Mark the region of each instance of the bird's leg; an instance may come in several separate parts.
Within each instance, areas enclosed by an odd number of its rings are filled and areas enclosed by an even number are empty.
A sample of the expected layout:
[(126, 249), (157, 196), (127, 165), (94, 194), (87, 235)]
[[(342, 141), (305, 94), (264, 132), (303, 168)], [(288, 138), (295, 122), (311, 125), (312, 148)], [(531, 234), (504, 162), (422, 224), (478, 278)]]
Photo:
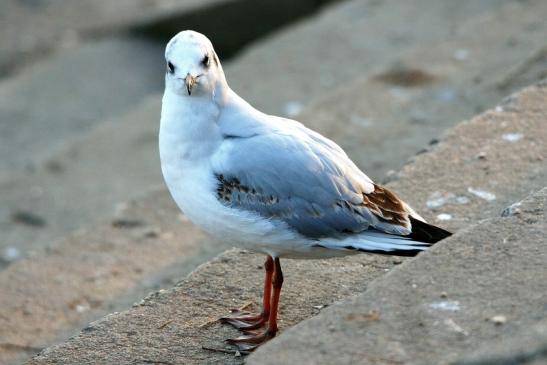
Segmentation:
[(227, 323), (239, 329), (248, 330), (256, 329), (262, 327), (268, 320), (270, 312), (270, 306), (272, 287), (272, 278), (274, 271), (274, 261), (272, 257), (268, 256), (264, 264), (265, 272), (263, 299), (263, 305), (262, 312), (257, 314), (252, 314), (248, 313), (238, 316), (220, 318), (223, 323)]
[(273, 290), (273, 294), (271, 297), (271, 301), (269, 314), (266, 329), (233, 339), (228, 339), (227, 342), (231, 344), (236, 345), (241, 353), (249, 353), (265, 342), (272, 338), (276, 335), (278, 329), (277, 324), (277, 315), (281, 289), (283, 281), (283, 275), (281, 269), (279, 258), (275, 258), (274, 263), (274, 268), (272, 284)]

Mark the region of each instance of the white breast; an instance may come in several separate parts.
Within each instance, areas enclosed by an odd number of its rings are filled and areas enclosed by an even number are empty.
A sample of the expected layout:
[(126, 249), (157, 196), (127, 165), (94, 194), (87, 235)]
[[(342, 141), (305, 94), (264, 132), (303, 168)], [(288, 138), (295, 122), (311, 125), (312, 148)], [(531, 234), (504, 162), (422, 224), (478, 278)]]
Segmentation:
[(272, 246), (276, 247), (286, 241), (294, 239), (294, 234), (280, 225), (263, 218), (254, 213), (230, 208), (220, 203), (216, 195), (217, 181), (208, 161), (200, 161), (194, 166), (183, 166), (162, 158), (162, 170), (167, 186), (173, 198), (179, 207), (192, 222), (214, 236), (235, 245), (243, 246), (250, 249), (261, 251), (269, 251), (266, 246)]
[[(294, 233), (282, 226), (277, 222), (273, 222), (254, 213), (230, 208), (220, 203), (217, 197), (217, 186), (218, 182), (210, 163), (210, 158), (218, 149), (222, 141), (220, 133), (216, 131), (216, 126), (211, 115), (215, 110), (208, 111), (206, 118), (198, 118), (199, 114), (203, 115), (203, 108), (198, 115), (195, 110), (189, 111), (186, 106), (178, 104), (175, 111), (172, 107), (166, 110), (164, 97), (159, 143), (162, 172), (170, 193), (179, 207), (192, 222), (211, 234), (236, 245), (241, 245), (248, 248), (267, 252), (271, 251), (264, 247), (273, 245), (277, 246), (283, 242), (294, 239)], [(209, 125), (205, 124), (211, 121), (214, 122)]]

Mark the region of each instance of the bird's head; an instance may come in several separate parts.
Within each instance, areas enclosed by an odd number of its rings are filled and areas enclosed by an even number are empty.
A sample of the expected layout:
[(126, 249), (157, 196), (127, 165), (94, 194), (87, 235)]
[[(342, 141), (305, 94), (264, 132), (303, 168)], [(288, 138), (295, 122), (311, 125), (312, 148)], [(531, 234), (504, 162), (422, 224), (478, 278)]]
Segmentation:
[(220, 83), (225, 83), (225, 79), (223, 71), (218, 58), (209, 39), (202, 34), (191, 30), (187, 30), (179, 33), (168, 42), (165, 53), (166, 65), (166, 88), (170, 88), (172, 92), (180, 95), (193, 96), (214, 95), (215, 88)]

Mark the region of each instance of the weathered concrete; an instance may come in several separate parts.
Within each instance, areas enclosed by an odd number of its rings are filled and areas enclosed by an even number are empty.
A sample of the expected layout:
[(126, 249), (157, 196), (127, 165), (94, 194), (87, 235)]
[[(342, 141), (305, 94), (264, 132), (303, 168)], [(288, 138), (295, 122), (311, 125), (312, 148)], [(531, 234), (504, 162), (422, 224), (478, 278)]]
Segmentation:
[[(492, 340), (503, 338), (507, 341), (546, 316), (547, 270), (547, 187), (517, 204), (519, 211), (504, 217), (494, 218), (476, 225), (439, 244), (416, 260), (407, 262), (370, 285), (363, 294), (327, 309), (318, 316), (295, 327), (259, 350), (249, 358), (248, 364), (389, 364), (394, 363), (417, 364), (446, 364)], [(373, 312), (379, 314), (376, 320), (369, 320), (366, 314)]]
[(51, 50), (60, 47), (68, 48), (76, 46), (84, 38), (97, 33), (103, 34), (150, 22), (170, 16), (174, 13), (185, 13), (226, 1), (218, 0), (187, 0), (183, 1), (165, 0), (160, 2), (152, 1), (144, 1), (124, 0), (112, 2), (107, 0), (57, 1), (30, 1), (4, 0), (0, 5), (0, 33), (1, 37), (0, 48), (0, 75), (17, 68)]
[[(263, 269), (263, 256), (249, 254), (239, 250), (232, 250), (205, 264), (174, 288), (153, 294), (129, 311), (111, 315), (92, 323), (67, 343), (55, 346), (30, 362), (31, 364), (68, 363), (110, 363), (123, 364), (160, 363), (179, 364), (230, 363), (237, 364), (242, 363), (242, 357), (234, 357), (234, 352), (222, 343), (225, 338), (237, 336), (237, 331), (220, 324), (217, 319), (222, 315), (229, 314), (231, 308), (246, 306), (251, 310), (259, 310)], [(368, 281), (378, 276), (393, 265), (390, 259), (356, 256), (346, 260), (300, 261), (287, 261), (284, 266), (285, 276), (284, 305), (281, 310), (281, 320), (280, 325), (282, 329), (317, 313), (326, 305), (364, 289)], [(299, 283), (300, 278), (306, 278), (306, 284), (322, 290), (306, 291), (306, 295), (302, 295), (302, 287)], [(228, 351), (228, 353), (202, 349), (202, 346)], [(337, 281), (329, 280), (334, 276), (339, 277)]]
[[(33, 173), (6, 181), (0, 184), (0, 217), (2, 237), (0, 244), (0, 252), (16, 249), (20, 259), (27, 256), (76, 229), (94, 226), (97, 222), (113, 216), (117, 203), (144, 195), (153, 187), (163, 187), (157, 145), (158, 122), (160, 110), (160, 104), (156, 98), (149, 98), (123, 116), (105, 121), (80, 138), (73, 138), (70, 143), (60, 148), (45, 160)], [(33, 224), (27, 220), (16, 218), (23, 213), (29, 214), (43, 221), (42, 225)], [(0, 258), (0, 268), (3, 266)]]
[(96, 226), (90, 226), (44, 248), (36, 249), (30, 257), (21, 260), (0, 272), (0, 364), (19, 362), (54, 342), (66, 338), (76, 328), (81, 328), (91, 320), (101, 317), (110, 312), (126, 308), (137, 298), (141, 298), (150, 291), (173, 285), (177, 279), (187, 274), (197, 266), (228, 247), (214, 243), (180, 214), (167, 192), (161, 190), (120, 208), (113, 220)]
[(22, 73), (0, 83), (0, 154), (5, 157), (0, 160), (0, 183), (24, 173), (37, 169), (45, 160), (65, 143), (86, 133), (92, 127), (132, 108), (147, 96), (159, 92), (163, 87), (163, 46), (151, 42), (126, 38), (118, 38), (87, 44), (77, 48), (63, 51), (27, 69)]
[(524, 326), (517, 332), (509, 336), (503, 335), (490, 341), (486, 341), (479, 349), (468, 355), (465, 355), (460, 359), (455, 362), (455, 365), (515, 365), (519, 364), (534, 365), (539, 365), (547, 363), (547, 320), (538, 318), (538, 323), (532, 324), (528, 326)]
[[(546, 316), (547, 270), (547, 187), (518, 204), (518, 212), (482, 222), (440, 243), (417, 259), (407, 262), (370, 285), (363, 294), (327, 309), (317, 316), (287, 331), (281, 336), (260, 349), (249, 358), (248, 364), (390, 364), (395, 363), (418, 364), (446, 364), (496, 338), (508, 340)], [(367, 313), (378, 313), (374, 320), (367, 319)]]
[[(505, 111), (493, 111), (460, 125), (447, 135), (432, 152), (421, 155), (400, 174), (400, 179), (390, 185), (433, 222), (438, 213), (451, 214), (453, 218), (442, 223), (452, 229), (467, 227), (485, 218), (498, 216), (504, 207), (544, 185), (547, 169), (545, 163), (547, 132), (543, 127), (547, 96), (547, 86), (536, 86), (525, 90), (503, 107)], [(235, 331), (210, 321), (225, 313), (229, 307), (242, 305), (250, 301), (259, 302), (261, 277), (261, 257), (232, 251), (201, 267), (175, 288), (153, 296), (137, 307), (94, 323), (80, 334), (63, 344), (49, 348), (30, 363), (78, 362), (137, 363), (152, 362), (183, 363), (211, 363), (217, 361), (240, 363), (240, 359), (221, 352), (200, 349), (200, 345), (230, 351), (221, 342), (222, 338), (235, 335)], [(393, 265), (393, 259), (362, 255), (343, 259), (323, 261), (285, 261), (286, 281), (281, 312), (282, 329), (316, 313), (314, 306), (321, 306), (363, 291), (371, 281)], [(419, 272), (430, 273), (435, 267), (430, 264), (432, 258), (448, 260), (443, 253), (447, 248), (467, 261), (456, 261), (470, 274), (479, 274), (483, 267), (498, 269), (497, 263), (487, 266), (491, 261), (471, 261), (479, 254), (470, 256), (466, 246), (475, 238), (461, 233), (462, 244), (440, 245), (438, 250), (422, 255), (403, 266)], [(431, 278), (429, 274), (411, 275), (403, 270), (405, 277), (399, 284), (403, 286), (415, 279), (418, 290), (425, 290)], [(437, 203), (437, 208), (428, 210), (425, 206), (431, 193), (438, 190), (448, 200), (443, 204)], [(523, 227), (518, 230), (519, 236), (540, 234), (536, 228), (543, 216), (525, 224), (534, 226), (527, 230)], [(541, 246), (530, 245), (530, 249), (536, 247), (536, 259), (532, 258), (530, 269), (543, 260)], [(354, 319), (358, 330), (360, 323), (368, 323), (368, 311), (360, 311)], [(485, 200), (468, 191), (468, 186), (476, 193), (480, 188), (496, 195), (496, 200), (487, 194), (481, 195), (491, 200)], [(511, 142), (503, 139), (504, 133), (523, 133), (522, 139)], [(428, 298), (438, 298), (444, 289), (432, 285)], [(492, 228), (480, 232), (498, 237), (494, 223), (488, 223)], [(285, 338), (283, 334), (262, 350), (280, 343)], [(517, 256), (507, 255), (502, 257), (521, 263)], [(536, 297), (529, 291), (528, 303), (533, 303)], [(384, 309), (380, 307), (380, 323), (384, 323)], [(459, 327), (449, 324), (438, 324), (440, 332), (447, 326)], [(499, 287), (479, 287), (484, 291), (491, 288), (495, 294)], [(527, 273), (525, 264), (514, 271)], [(449, 298), (459, 292), (447, 291)], [(515, 275), (514, 280), (526, 279)], [(447, 285), (452, 283), (447, 281), (438, 285)], [(509, 239), (507, 245), (517, 242)], [(498, 261), (502, 267), (507, 261)], [(507, 220), (519, 219), (515, 215)], [(422, 258), (427, 261), (421, 267)], [(492, 316), (500, 314), (492, 310)], [(459, 323), (460, 317), (452, 320)], [(487, 327), (492, 323), (482, 322)]]
[[(396, 61), (398, 56), (408, 50), (429, 45), (433, 48), (435, 44), (449, 38), (466, 24), (468, 19), (487, 13), (497, 13), (501, 6), (512, 1), (500, 0), (476, 1), (470, 0), (454, 2), (429, 0), (395, 1), (358, 0), (345, 2), (328, 7), (318, 15), (282, 30), (250, 47), (234, 60), (234, 66), (226, 73), (233, 88), (252, 104), (269, 113), (293, 116), (315, 98), (329, 95), (337, 88), (365, 75), (379, 66)], [(521, 6), (533, 8), (542, 1), (534, 0)], [(502, 23), (494, 26), (503, 33)]]
[(393, 64), (384, 64), (358, 79), (312, 102), (298, 117), (301, 121), (338, 142), (359, 166), (372, 178), (380, 182), (389, 170), (397, 171), (415, 154), (441, 135), (443, 131), (463, 120), (494, 106), (513, 90), (538, 81), (547, 76), (547, 44), (544, 36), (547, 32), (547, 23), (543, 21), (547, 11), (547, 1), (525, 3), (511, 3), (491, 12), (474, 17), (464, 23), (447, 38), (432, 46), (419, 46), (400, 54)]

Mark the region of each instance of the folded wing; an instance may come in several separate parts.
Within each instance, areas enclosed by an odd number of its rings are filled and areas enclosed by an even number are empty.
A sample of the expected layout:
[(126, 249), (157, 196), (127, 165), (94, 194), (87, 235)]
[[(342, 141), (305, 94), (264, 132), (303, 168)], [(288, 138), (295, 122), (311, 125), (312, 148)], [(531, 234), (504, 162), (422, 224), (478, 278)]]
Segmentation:
[[(289, 128), (277, 129), (247, 137), (232, 136), (224, 141), (219, 152), (213, 159), (213, 167), (218, 181), (217, 196), (220, 201), (230, 207), (254, 212), (266, 218), (282, 220), (299, 233), (310, 238), (339, 237), (360, 233), (371, 228), (390, 234), (406, 236), (412, 233), (410, 217), (415, 213), (394, 194), (387, 189), (375, 184), (353, 164), (341, 148), (331, 141), (295, 122)], [(422, 220), (416, 214), (413, 220)]]

